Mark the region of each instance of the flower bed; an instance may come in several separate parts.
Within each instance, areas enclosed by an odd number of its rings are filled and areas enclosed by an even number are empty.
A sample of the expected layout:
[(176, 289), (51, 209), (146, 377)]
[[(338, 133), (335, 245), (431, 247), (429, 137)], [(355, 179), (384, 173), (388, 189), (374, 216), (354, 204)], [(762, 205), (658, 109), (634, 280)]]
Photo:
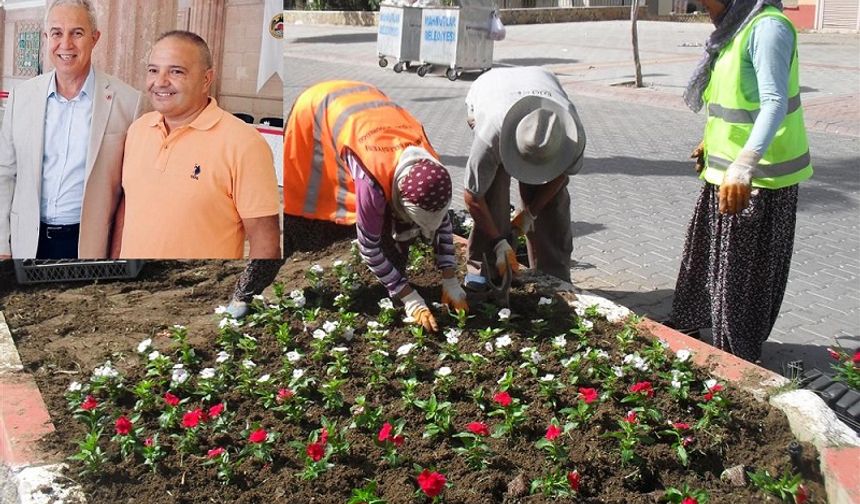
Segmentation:
[[(595, 309), (573, 309), (560, 299), (526, 286), (512, 291), (510, 313), (476, 303), (471, 318), (439, 314), (440, 335), (425, 334), (400, 322), (401, 312), (386, 304), (383, 291), (355, 263), (346, 244), (327, 251), (322, 273), (311, 269), (311, 258), (291, 262), (278, 278), (290, 288), (277, 289), (271, 299), (257, 300), (255, 314), (241, 325), (210, 312), (216, 301), (226, 299), (237, 263), (148, 264), (141, 281), (82, 287), (61, 293), (38, 287), (1, 296), (26, 368), (33, 370), (58, 430), (49, 447), (75, 459), (68, 475), (83, 484), (89, 501), (196, 502), (223, 501), (356, 502), (428, 502), (434, 499), (452, 503), (549, 502), (558, 498), (583, 502), (705, 502), (760, 502), (765, 496), (753, 483), (738, 487), (719, 479), (725, 469), (745, 464), (759, 484), (794, 501), (799, 482), (787, 473), (800, 472), (812, 501), (824, 502), (814, 450), (806, 444), (793, 461), (788, 449), (793, 438), (782, 414), (691, 367), (688, 354), (668, 355), (661, 344), (638, 337), (634, 320), (620, 326), (607, 323)], [(417, 270), (410, 277), (430, 299), (439, 299), (433, 271), (416, 255)], [(162, 300), (155, 314), (150, 296)], [(781, 485), (769, 480), (765, 473), (784, 479)]]

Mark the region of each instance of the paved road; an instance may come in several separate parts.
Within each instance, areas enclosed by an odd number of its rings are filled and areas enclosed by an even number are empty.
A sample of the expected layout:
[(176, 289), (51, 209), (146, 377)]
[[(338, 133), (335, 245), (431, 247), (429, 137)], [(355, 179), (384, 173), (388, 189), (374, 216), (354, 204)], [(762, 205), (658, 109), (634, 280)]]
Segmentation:
[[(585, 167), (571, 182), (575, 264), (572, 273), (574, 283), (660, 321), (669, 314), (685, 229), (700, 185), (686, 156), (701, 137), (704, 118), (684, 108), (680, 96), (710, 28), (707, 24), (639, 22), (642, 67), (647, 88), (633, 89), (616, 85), (633, 79), (628, 21), (509, 26), (507, 39), (495, 45), (494, 66), (542, 65), (557, 73), (580, 111), (588, 136)], [(838, 337), (849, 349), (860, 345), (860, 123), (859, 36), (852, 35), (801, 34), (800, 39), (803, 96), (816, 176), (801, 187), (795, 255), (783, 310), (765, 350), (764, 365), (779, 372), (788, 360), (803, 359), (808, 366), (829, 364), (824, 349)], [(286, 32), (285, 68), (288, 76), (285, 88), (285, 108), (306, 86), (325, 79), (353, 79), (374, 83), (423, 121), (428, 135), (457, 180), (461, 180), (472, 133), (465, 124), (463, 100), (474, 75), (466, 74), (454, 83), (438, 74), (420, 78), (412, 71), (399, 74), (378, 67), (375, 49), (375, 28), (320, 26), (289, 26)], [(462, 207), (462, 185), (455, 183), (455, 206)]]

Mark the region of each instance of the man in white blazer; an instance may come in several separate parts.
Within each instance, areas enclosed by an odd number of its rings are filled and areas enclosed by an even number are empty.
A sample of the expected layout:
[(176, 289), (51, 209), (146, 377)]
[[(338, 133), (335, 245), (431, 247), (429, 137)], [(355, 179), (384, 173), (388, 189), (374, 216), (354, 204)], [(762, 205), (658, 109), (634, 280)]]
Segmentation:
[(111, 232), (115, 213), (122, 194), (121, 184), (123, 153), (127, 129), (140, 113), (141, 93), (115, 78), (95, 70), (91, 63), (92, 51), (99, 39), (94, 10), (90, 0), (53, 0), (48, 8), (45, 20), (46, 49), (55, 69), (48, 73), (18, 84), (11, 93), (0, 132), (0, 259), (18, 259), (105, 258), (110, 256)]

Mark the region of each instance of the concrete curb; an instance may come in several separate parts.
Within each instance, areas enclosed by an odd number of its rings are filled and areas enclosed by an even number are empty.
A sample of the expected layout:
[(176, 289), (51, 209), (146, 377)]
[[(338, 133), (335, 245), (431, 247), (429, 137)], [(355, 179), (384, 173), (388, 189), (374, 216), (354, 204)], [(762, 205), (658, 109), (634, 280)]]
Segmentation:
[[(855, 469), (860, 456), (860, 438), (838, 420), (819, 397), (805, 398), (803, 409), (784, 406), (780, 398), (791, 393), (779, 394), (779, 389), (790, 385), (790, 381), (770, 371), (736, 357), (646, 318), (639, 326), (657, 338), (666, 341), (673, 352), (686, 348), (691, 351), (695, 363), (709, 370), (711, 374), (745, 390), (763, 402), (773, 395), (771, 402), (785, 413), (796, 436), (803, 440), (813, 442), (819, 451), (828, 499), (831, 504), (860, 504), (860, 473)], [(63, 487), (60, 483), (69, 481), (62, 473), (64, 465), (38, 449), (37, 441), (54, 430), (48, 411), (32, 376), (24, 371), (5, 319), (0, 311), (0, 427), (0, 499), (5, 503), (33, 504), (40, 503), (86, 502), (81, 489), (76, 485)], [(572, 284), (540, 275), (529, 275), (538, 285), (557, 291), (571, 307), (583, 309), (597, 304), (599, 312), (611, 321), (621, 321), (633, 314), (630, 310), (593, 293), (576, 289)], [(813, 427), (829, 415), (842, 427), (829, 430)]]
[(0, 499), (4, 503), (28, 504), (66, 502), (84, 502), (80, 487), (65, 485), (70, 480), (62, 474), (63, 466), (55, 455), (46, 453), (40, 449), (38, 441), (55, 430), (49, 413), (31, 373), (24, 372), (22, 364), (3, 313), (0, 311)]

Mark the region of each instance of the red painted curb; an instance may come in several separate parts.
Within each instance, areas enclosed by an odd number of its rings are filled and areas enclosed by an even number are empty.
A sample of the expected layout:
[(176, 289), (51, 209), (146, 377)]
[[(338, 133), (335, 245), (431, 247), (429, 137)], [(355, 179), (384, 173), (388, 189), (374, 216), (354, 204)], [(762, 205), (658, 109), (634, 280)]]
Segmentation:
[(0, 375), (0, 464), (15, 467), (58, 461), (54, 458), (39, 448), (39, 441), (43, 436), (54, 432), (54, 427), (39, 390), (31, 375), (22, 373)]
[(860, 504), (860, 471), (856, 468), (860, 460), (860, 447), (847, 447), (845, 448), (826, 448), (821, 452), (822, 468), (826, 481), (836, 483), (832, 487), (828, 484), (828, 499), (831, 504)]
[(733, 383), (741, 388), (750, 392), (757, 392), (765, 388), (771, 388), (788, 382), (787, 379), (771, 371), (749, 362), (652, 320), (646, 318), (640, 325), (656, 337), (667, 342), (672, 350), (676, 352), (682, 349), (690, 350), (693, 354), (692, 358), (694, 363), (709, 370), (713, 375)]

